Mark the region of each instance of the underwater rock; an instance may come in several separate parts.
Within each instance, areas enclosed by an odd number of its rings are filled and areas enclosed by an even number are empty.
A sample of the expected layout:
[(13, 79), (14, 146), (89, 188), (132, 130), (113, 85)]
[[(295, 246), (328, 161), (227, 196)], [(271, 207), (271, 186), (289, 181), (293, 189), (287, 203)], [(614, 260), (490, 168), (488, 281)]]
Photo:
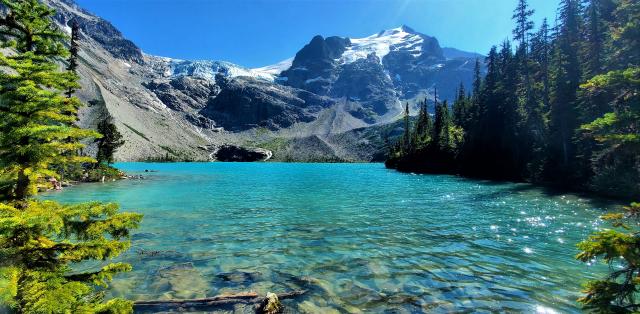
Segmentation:
[(225, 284), (238, 285), (250, 285), (256, 282), (264, 280), (262, 273), (258, 272), (250, 272), (237, 271), (231, 272), (221, 273), (216, 275), (217, 280), (221, 281)]
[(194, 267), (193, 263), (182, 263), (161, 268), (155, 272), (152, 282), (149, 286), (150, 291), (162, 296), (162, 299), (183, 299), (204, 298), (210, 290), (210, 285), (198, 270)]
[(341, 313), (336, 309), (331, 307), (325, 307), (319, 306), (309, 301), (304, 301), (298, 305), (299, 312), (306, 313), (316, 313), (333, 314), (337, 314)]
[(272, 276), (271, 282), (281, 283), (291, 287), (289, 288), (300, 289), (313, 290), (315, 287), (312, 285), (309, 277), (302, 277), (291, 274), (277, 270), (272, 270)]
[(144, 260), (161, 260), (182, 261), (186, 258), (185, 254), (175, 251), (151, 250), (138, 249), (136, 252), (139, 257)]

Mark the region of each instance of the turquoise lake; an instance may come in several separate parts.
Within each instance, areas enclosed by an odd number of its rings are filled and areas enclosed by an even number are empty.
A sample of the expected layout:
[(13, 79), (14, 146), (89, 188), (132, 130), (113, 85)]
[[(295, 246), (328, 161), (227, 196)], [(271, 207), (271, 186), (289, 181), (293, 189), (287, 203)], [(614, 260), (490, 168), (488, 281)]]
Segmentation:
[(133, 232), (132, 248), (121, 258), (134, 266), (134, 272), (118, 275), (108, 295), (140, 300), (157, 299), (195, 298), (235, 292), (255, 291), (261, 293), (309, 289), (304, 296), (287, 302), (291, 310), (302, 313), (531, 312), (548, 313), (580, 312), (576, 299), (585, 280), (602, 276), (607, 266), (591, 266), (575, 261), (575, 244), (595, 230), (608, 226), (597, 218), (616, 205), (569, 194), (559, 194), (525, 184), (497, 183), (446, 176), (404, 174), (385, 169), (382, 164), (211, 163), (123, 163), (115, 165), (130, 174), (142, 174), (145, 179), (81, 185), (46, 194), (41, 197), (71, 203), (93, 200), (119, 202), (123, 209), (145, 214), (141, 228)]

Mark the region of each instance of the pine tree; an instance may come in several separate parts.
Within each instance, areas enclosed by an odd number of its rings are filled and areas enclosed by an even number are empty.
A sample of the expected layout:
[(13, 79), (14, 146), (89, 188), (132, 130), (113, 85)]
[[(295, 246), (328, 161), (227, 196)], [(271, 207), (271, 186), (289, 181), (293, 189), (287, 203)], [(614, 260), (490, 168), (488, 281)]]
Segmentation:
[[(77, 21), (73, 20), (71, 27), (71, 36), (69, 52), (69, 57), (68, 62), (67, 71), (71, 72), (77, 75), (78, 60), (79, 46), (79, 26)], [(73, 94), (78, 86), (69, 86), (66, 93), (67, 97), (70, 98), (74, 95)]]
[(451, 126), (451, 117), (449, 111), (449, 105), (446, 99), (440, 106), (440, 112), (441, 126), (439, 131), (438, 129), (438, 146), (441, 151), (447, 153), (451, 152), (452, 145), (452, 141), (450, 132)]
[(409, 151), (411, 147), (410, 122), (410, 117), (409, 106), (408, 101), (405, 105), (404, 116), (404, 132), (402, 144), (403, 148), (403, 154), (407, 154)]
[(481, 73), (481, 66), (480, 61), (477, 57), (475, 61), (474, 72), (473, 84), (472, 97), (472, 102), (477, 104), (479, 101), (482, 85), (482, 81), (483, 79)]
[(36, 184), (42, 177), (55, 175), (48, 169), (48, 165), (83, 162), (88, 160), (62, 153), (75, 151), (83, 146), (76, 140), (97, 135), (90, 130), (83, 130), (73, 126), (76, 119), (75, 113), (81, 104), (77, 99), (62, 97), (57, 90), (65, 90), (71, 85), (75, 84), (75, 74), (68, 72), (60, 73), (51, 58), (68, 55), (62, 43), (64, 35), (57, 31), (49, 20), (42, 19), (41, 16), (49, 16), (53, 13), (46, 7), (31, 0), (24, 2), (6, 0), (1, 2), (11, 10), (4, 19), (0, 19), (0, 25), (8, 39), (7, 46), (17, 51), (17, 55), (1, 56), (0, 65), (12, 69), (16, 74), (2, 73), (0, 77), (0, 111), (3, 116), (0, 126), (0, 146), (13, 148), (0, 151), (0, 157), (5, 173), (15, 178), (14, 199), (24, 199), (36, 193)]
[(613, 14), (612, 37), (612, 52), (609, 61), (613, 69), (621, 70), (633, 66), (640, 64), (640, 34), (640, 3), (636, 0), (620, 0)]
[(525, 150), (523, 143), (528, 140), (528, 129), (525, 121), (529, 111), (533, 111), (531, 102), (532, 98), (530, 93), (525, 90), (528, 88), (522, 87), (525, 76), (521, 73), (522, 67), (517, 66), (520, 61), (518, 57), (513, 54), (511, 45), (509, 41), (505, 41), (502, 46), (500, 53), (499, 66), (500, 78), (498, 83), (497, 116), (495, 125), (499, 127), (496, 139), (499, 143), (499, 147), (495, 154), (502, 156), (504, 163), (501, 167), (494, 169), (500, 174), (499, 177), (517, 180), (521, 179), (521, 172)]
[(95, 140), (98, 147), (97, 160), (98, 164), (107, 163), (105, 164), (110, 164), (114, 162), (114, 154), (117, 149), (125, 143), (121, 134), (117, 129), (110, 116), (100, 121), (97, 127), (97, 131), (103, 136)]
[(474, 68), (474, 74), (471, 94), (469, 98), (468, 104), (467, 117), (468, 124), (464, 127), (468, 131), (474, 128), (477, 123), (479, 119), (480, 111), (480, 105), (481, 93), (483, 78), (481, 72), (481, 67), (480, 60), (476, 57)]
[(526, 0), (518, 0), (518, 4), (516, 9), (514, 11), (512, 18), (516, 23), (516, 28), (513, 30), (514, 40), (519, 43), (518, 50), (526, 58), (528, 51), (528, 38), (529, 32), (534, 28), (534, 23), (530, 19), (535, 12), (534, 10), (530, 9)]
[(601, 217), (603, 220), (611, 222), (613, 229), (603, 229), (593, 234), (586, 240), (577, 245), (581, 252), (577, 255), (577, 259), (584, 262), (590, 262), (594, 260), (601, 260), (608, 264), (612, 272), (606, 279), (589, 281), (586, 285), (585, 295), (577, 300), (584, 305), (585, 310), (596, 313), (637, 313), (640, 309), (640, 305), (637, 301), (637, 292), (640, 287), (637, 277), (640, 272), (640, 256), (638, 252), (638, 234), (640, 211), (640, 203), (633, 203), (625, 208), (625, 212), (608, 214)]
[(91, 260), (104, 261), (117, 256), (129, 247), (129, 230), (138, 226), (141, 215), (117, 212), (117, 205), (93, 203), (68, 206), (53, 202), (34, 199), (39, 187), (46, 184), (46, 178), (58, 176), (49, 166), (92, 161), (71, 153), (81, 148), (79, 140), (98, 135), (94, 132), (81, 129), (74, 125), (77, 110), (80, 105), (78, 98), (64, 96), (67, 87), (77, 85), (75, 73), (61, 72), (56, 61), (68, 55), (63, 44), (65, 36), (56, 29), (51, 19), (54, 12), (37, 0), (0, 0), (7, 10), (6, 16), (0, 18), (0, 32), (3, 36), (3, 42), (10, 52), (0, 54), (0, 66), (9, 71), (0, 71), (0, 174), (2, 180), (0, 214), (0, 301), (18, 313), (64, 313), (131, 312), (131, 302), (119, 299), (102, 302), (103, 293), (93, 290), (97, 286), (105, 286), (114, 274), (131, 269), (129, 265), (120, 263), (108, 264), (102, 268), (86, 272), (71, 272), (71, 264)]
[(460, 85), (457, 91), (457, 95), (452, 108), (453, 112), (453, 120), (454, 124), (463, 128), (467, 128), (467, 122), (469, 118), (469, 106), (466, 95), (464, 84), (460, 83)]
[[(639, 177), (640, 151), (637, 142), (638, 101), (637, 69), (640, 57), (637, 36), (640, 32), (640, 2), (629, 0), (588, 0), (584, 11), (579, 0), (562, 0), (555, 27), (551, 29), (545, 20), (530, 42), (526, 41), (530, 29), (529, 10), (525, 1), (520, 1), (514, 15), (517, 25), (514, 36), (520, 45), (514, 54), (509, 42), (504, 42), (500, 50), (493, 46), (485, 61), (487, 72), (485, 79), (481, 77), (479, 59), (476, 63), (472, 93), (468, 97), (464, 97), (464, 87), (460, 86), (453, 107), (453, 122), (449, 128), (449, 141), (442, 141), (446, 136), (443, 125), (444, 109), (437, 101), (435, 107), (435, 119), (427, 152), (406, 162), (413, 162), (423, 157), (433, 162), (424, 169), (444, 166), (440, 153), (453, 143), (463, 143), (462, 147), (454, 157), (459, 166), (447, 169), (459, 169), (462, 174), (489, 178), (540, 181), (563, 184), (567, 187), (589, 189), (603, 194), (632, 196), (640, 193)], [(615, 70), (589, 78), (592, 73), (601, 72), (608, 69)], [(591, 50), (596, 56), (595, 60), (580, 62), (590, 58)], [(462, 141), (451, 134), (464, 134)], [(455, 129), (457, 125), (463, 126), (464, 133)]]
[(529, 8), (526, 0), (519, 0), (517, 8), (516, 8), (512, 17), (516, 23), (516, 27), (513, 31), (514, 39), (518, 44), (516, 56), (516, 61), (519, 73), (519, 92), (522, 105), (528, 111), (532, 111), (535, 104), (532, 93), (532, 84), (530, 76), (529, 53), (529, 34), (532, 29), (533, 31), (534, 24), (530, 19), (535, 11)]
[[(606, 0), (592, 1), (591, 5), (599, 8), (599, 18), (606, 28), (611, 29), (608, 40), (603, 40), (609, 47), (604, 49), (606, 54), (603, 59), (608, 60), (609, 66), (617, 70), (593, 77), (581, 86), (580, 97), (582, 103), (591, 104), (586, 109), (599, 108), (600, 112), (610, 110), (596, 119), (580, 126), (580, 148), (586, 153), (582, 165), (591, 165), (591, 189), (602, 194), (627, 198), (640, 196), (640, 104), (640, 60), (638, 60), (638, 40), (640, 33), (640, 2), (624, 0), (617, 1), (617, 6)], [(624, 313), (639, 312), (640, 305), (637, 301), (637, 292), (640, 287), (637, 277), (640, 272), (638, 253), (638, 236), (640, 203), (632, 203), (623, 213), (609, 214), (601, 218), (611, 221), (615, 229), (606, 229), (594, 234), (577, 246), (582, 252), (576, 257), (584, 262), (599, 258), (607, 263), (612, 271), (605, 279), (589, 281), (583, 295), (579, 300), (587, 310), (604, 313), (613, 312)], [(630, 37), (635, 37), (635, 41), (630, 41)]]
[(580, 20), (579, 15), (580, 7), (577, 0), (562, 0), (560, 11), (560, 22), (552, 60), (553, 66), (551, 90), (551, 106), (549, 115), (550, 123), (549, 127), (550, 137), (548, 156), (548, 162), (545, 170), (549, 176), (566, 184), (571, 177), (571, 163), (575, 153), (575, 148), (572, 140), (576, 129), (578, 125), (577, 121), (578, 113), (576, 109), (577, 92), (580, 82), (580, 65), (578, 53), (581, 44), (580, 37)]
[(551, 47), (549, 31), (549, 27), (546, 17), (542, 23), (538, 31), (532, 39), (531, 55), (533, 60), (538, 64), (538, 70), (534, 80), (539, 82), (543, 85), (539, 88), (540, 94), (539, 98), (543, 105), (543, 111), (549, 111), (550, 95), (549, 71)]
[(624, 70), (614, 71), (594, 77), (582, 86), (582, 97), (589, 98), (595, 95), (601, 95), (603, 99), (607, 99), (607, 104), (611, 110), (592, 122), (582, 125), (580, 129), (582, 136), (595, 141), (600, 145), (593, 147), (593, 154), (589, 155), (593, 172), (592, 189), (611, 196), (635, 197), (640, 196), (640, 170), (638, 166), (640, 162), (640, 112), (640, 66), (635, 66)]
[(425, 100), (419, 104), (420, 109), (419, 110), (418, 118), (415, 124), (412, 143), (413, 142), (416, 150), (420, 150), (424, 148), (427, 144), (429, 140), (429, 135), (431, 128), (431, 123), (429, 114), (427, 108), (427, 101)]

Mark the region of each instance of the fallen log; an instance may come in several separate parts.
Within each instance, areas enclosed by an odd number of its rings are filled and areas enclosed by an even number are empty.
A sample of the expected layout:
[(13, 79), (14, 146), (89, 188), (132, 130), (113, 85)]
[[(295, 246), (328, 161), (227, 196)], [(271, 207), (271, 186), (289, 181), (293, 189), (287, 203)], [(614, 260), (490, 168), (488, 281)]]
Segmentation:
[[(182, 309), (185, 310), (215, 310), (218, 308), (222, 311), (225, 307), (234, 306), (238, 304), (249, 306), (249, 305), (255, 305), (256, 312), (266, 299), (266, 296), (262, 297), (254, 292), (247, 292), (235, 294), (227, 294), (211, 297), (195, 299), (138, 301), (134, 301), (134, 312), (154, 312), (160, 310)], [(297, 290), (293, 291), (277, 294), (278, 299), (290, 299), (305, 294), (308, 290)]]

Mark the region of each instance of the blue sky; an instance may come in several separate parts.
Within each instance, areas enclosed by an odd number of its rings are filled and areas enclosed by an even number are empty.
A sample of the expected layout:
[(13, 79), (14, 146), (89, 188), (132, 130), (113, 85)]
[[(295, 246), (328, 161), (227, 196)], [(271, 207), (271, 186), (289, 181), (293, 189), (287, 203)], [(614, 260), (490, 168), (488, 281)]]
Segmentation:
[[(382, 30), (407, 25), (420, 32), (437, 37), (443, 47), (453, 47), (464, 50), (486, 53), (492, 45), (500, 43), (511, 34), (513, 23), (510, 19), (517, 0), (76, 0), (81, 6), (111, 22), (147, 53), (176, 58), (225, 60), (249, 67), (257, 67), (276, 63), (292, 56), (315, 35), (331, 36), (335, 35), (355, 38), (368, 36)], [(558, 0), (529, 0), (530, 6), (536, 10), (534, 18), (537, 26), (544, 17), (554, 21)]]

